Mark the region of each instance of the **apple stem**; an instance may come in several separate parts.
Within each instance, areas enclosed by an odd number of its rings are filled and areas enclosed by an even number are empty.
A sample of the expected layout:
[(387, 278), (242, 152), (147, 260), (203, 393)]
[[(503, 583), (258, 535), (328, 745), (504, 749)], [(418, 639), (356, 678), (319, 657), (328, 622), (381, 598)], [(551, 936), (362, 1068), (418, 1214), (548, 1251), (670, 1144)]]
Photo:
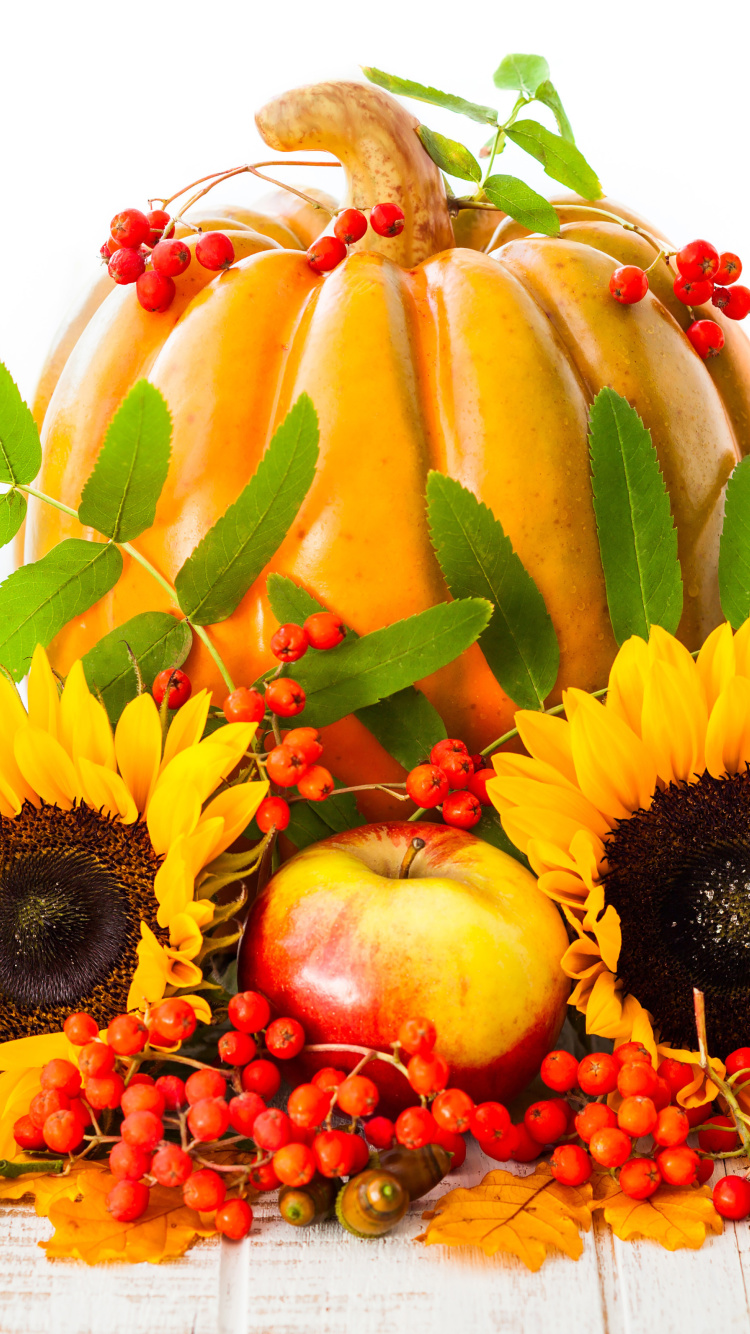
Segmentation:
[(399, 872), (398, 878), (403, 879), (408, 878), (411, 866), (418, 852), (425, 847), (425, 840), (419, 837), (415, 837), (411, 842), (404, 856)]

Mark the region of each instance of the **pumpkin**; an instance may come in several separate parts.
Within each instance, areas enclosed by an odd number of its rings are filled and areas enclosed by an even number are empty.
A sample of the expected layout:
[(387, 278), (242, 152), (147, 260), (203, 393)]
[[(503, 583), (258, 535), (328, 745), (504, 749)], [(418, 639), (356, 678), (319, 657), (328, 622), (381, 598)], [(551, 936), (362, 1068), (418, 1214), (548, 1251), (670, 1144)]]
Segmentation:
[[(492, 507), (545, 598), (560, 641), (562, 659), (554, 699), (568, 682), (590, 690), (604, 682), (616, 648), (609, 622), (591, 498), (587, 444), (587, 407), (604, 384), (631, 400), (652, 432), (675, 515), (686, 596), (679, 636), (693, 649), (719, 621), (717, 557), (725, 480), (750, 442), (750, 346), (739, 329), (717, 316), (728, 338), (722, 356), (705, 365), (683, 334), (687, 313), (672, 297), (667, 273), (655, 272), (652, 291), (638, 306), (622, 308), (608, 294), (609, 277), (616, 263), (653, 257), (647, 241), (568, 203), (560, 238), (530, 236), (509, 219), (501, 223), (491, 255), (455, 246), (443, 181), (415, 133), (418, 121), (380, 89), (349, 83), (330, 83), (295, 90), (270, 102), (256, 117), (262, 136), (275, 151), (330, 150), (346, 169), (348, 205), (396, 201), (407, 215), (402, 235), (385, 239), (368, 232), (339, 267), (324, 278), (312, 272), (303, 255), (254, 232), (232, 232), (239, 263), (216, 277), (193, 265), (178, 282), (178, 298), (163, 315), (146, 315), (129, 287), (110, 294), (90, 321), (66, 363), (44, 421), (41, 487), (75, 506), (117, 403), (143, 374), (164, 393), (174, 420), (173, 459), (153, 528), (138, 540), (143, 553), (169, 578), (251, 477), (272, 433), (301, 391), (308, 391), (320, 416), (321, 438), (319, 472), (296, 520), (269, 568), (292, 577), (362, 634), (446, 599), (447, 591), (429, 541), (424, 502), (426, 473), (433, 467), (457, 479)], [(449, 729), (477, 751), (509, 727), (513, 708), (477, 646), (421, 684)], [(117, 588), (63, 631), (51, 645), (52, 662), (61, 673), (99, 637), (143, 608), (169, 605), (159, 588), (128, 558)], [(247, 683), (272, 663), (268, 646), (276, 623), (266, 598), (264, 572), (230, 619), (210, 630), (237, 683)], [(327, 728), (327, 758), (341, 779), (396, 780), (402, 770), (352, 717)], [(63, 537), (81, 533), (76, 521), (30, 501), (25, 557), (38, 558)], [(196, 641), (186, 668), (197, 686), (210, 685), (219, 703), (225, 692), (213, 662)]]

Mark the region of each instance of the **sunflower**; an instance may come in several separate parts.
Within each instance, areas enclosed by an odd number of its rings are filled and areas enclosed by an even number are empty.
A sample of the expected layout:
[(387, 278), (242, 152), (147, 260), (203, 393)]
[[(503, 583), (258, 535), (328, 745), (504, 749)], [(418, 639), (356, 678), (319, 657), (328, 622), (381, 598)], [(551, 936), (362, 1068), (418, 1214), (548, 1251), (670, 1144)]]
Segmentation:
[(563, 694), (564, 718), (520, 710), (515, 721), (528, 755), (502, 754), (493, 758), (497, 776), (487, 786), (509, 839), (527, 856), (543, 892), (560, 905), (573, 938), (561, 964), (575, 985), (569, 1001), (586, 1016), (586, 1031), (616, 1041), (641, 1040), (654, 1055), (665, 1053), (694, 1065), (694, 1080), (683, 1101), (703, 1101), (712, 1092), (697, 1064), (693, 987), (705, 993), (708, 1046), (716, 1059), (750, 1041), (750, 624), (747, 620), (735, 634), (727, 623), (714, 630), (695, 659), (676, 638), (654, 626), (647, 643), (636, 636), (623, 643), (612, 666), (605, 704), (579, 688)]
[[(103, 1028), (116, 1013), (142, 1009), (179, 990), (205, 1021), (211, 1017), (205, 998), (189, 992), (204, 981), (198, 957), (205, 951), (204, 933), (217, 911), (206, 892), (227, 878), (208, 881), (217, 859), (246, 828), (267, 788), (266, 782), (224, 783), (249, 747), (256, 724), (229, 724), (202, 740), (211, 697), (202, 690), (176, 714), (165, 736), (153, 697), (143, 693), (126, 706), (113, 733), (103, 704), (89, 691), (81, 662), (75, 662), (60, 693), (43, 648), (36, 648), (28, 681), (28, 714), (13, 684), (0, 676), (0, 1071), (19, 1073), (68, 1052), (61, 1025), (70, 1011), (88, 1010)], [(17, 1078), (6, 1084), (16, 1090)]]

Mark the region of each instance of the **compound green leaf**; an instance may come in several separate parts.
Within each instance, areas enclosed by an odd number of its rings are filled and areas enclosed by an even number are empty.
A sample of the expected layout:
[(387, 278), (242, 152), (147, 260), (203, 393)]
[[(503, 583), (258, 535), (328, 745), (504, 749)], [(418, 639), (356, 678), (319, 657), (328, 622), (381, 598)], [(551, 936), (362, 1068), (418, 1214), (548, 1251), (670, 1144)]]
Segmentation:
[(150, 611), (138, 614), (99, 640), (82, 658), (84, 670), (90, 688), (101, 695), (111, 722), (115, 725), (125, 705), (138, 694), (138, 681), (131, 655), (136, 659), (146, 689), (150, 690), (157, 674), (164, 669), (181, 666), (187, 657), (192, 644), (192, 633), (187, 622), (165, 612)]
[(520, 179), (505, 175), (494, 175), (486, 180), (483, 188), (490, 202), (513, 218), (531, 231), (553, 236), (560, 235), (560, 223), (556, 210), (549, 202)]
[(750, 616), (750, 456), (736, 466), (727, 483), (725, 498), (725, 515), (720, 547), (718, 572), (720, 597), (723, 614), (735, 630)]
[(682, 614), (683, 590), (677, 551), (677, 534), (671, 513), (669, 498), (651, 437), (635, 409), (610, 387), (601, 390), (591, 406), (589, 440), (594, 504), (609, 612), (617, 644), (636, 634), (647, 640), (651, 626), (657, 624), (674, 634)]
[(215, 624), (230, 616), (281, 544), (313, 481), (318, 455), (318, 419), (310, 398), (302, 393), (275, 433), (253, 477), (239, 497), (204, 537), (182, 566), (175, 581), (180, 607), (189, 619), (198, 625)]
[(129, 542), (154, 524), (157, 503), (167, 476), (171, 449), (171, 418), (164, 398), (156, 387), (143, 379), (135, 384), (121, 403), (110, 423), (94, 467), (84, 486), (79, 507), (79, 521), (116, 542)]
[(575, 145), (567, 139), (554, 133), (536, 121), (524, 120), (509, 126), (506, 132), (509, 139), (541, 163), (548, 175), (589, 200), (601, 199), (603, 192), (598, 177)]
[(34, 480), (41, 466), (41, 447), (38, 431), (31, 412), (21, 395), (16, 384), (4, 364), (0, 362), (0, 481), (13, 485), (28, 485)]
[(115, 585), (122, 570), (122, 557), (116, 546), (77, 539), (65, 539), (37, 562), (23, 566), (10, 575), (0, 586), (0, 662), (17, 682), (27, 673), (36, 644), (47, 645), (70, 620), (86, 611)]
[(427, 486), (428, 514), (432, 541), (448, 587), (455, 598), (486, 598), (496, 610), (478, 642), (496, 679), (518, 708), (541, 709), (555, 682), (559, 666), (559, 646), (552, 622), (542, 597), (532, 577), (528, 574), (499, 522), (490, 509), (456, 481), (435, 471), (429, 473)]

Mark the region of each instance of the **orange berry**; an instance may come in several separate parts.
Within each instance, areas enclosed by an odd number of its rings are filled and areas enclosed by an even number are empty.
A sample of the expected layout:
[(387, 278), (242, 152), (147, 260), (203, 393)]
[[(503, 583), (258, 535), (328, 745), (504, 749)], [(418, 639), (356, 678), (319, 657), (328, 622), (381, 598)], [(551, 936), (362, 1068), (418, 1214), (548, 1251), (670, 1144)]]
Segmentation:
[(425, 1056), (429, 1055), (434, 1049), (436, 1041), (436, 1030), (434, 1024), (428, 1019), (422, 1017), (408, 1018), (401, 1026), (398, 1032), (398, 1042), (405, 1052), (412, 1056), (416, 1055)]
[(617, 1080), (617, 1089), (624, 1098), (639, 1096), (650, 1097), (656, 1091), (658, 1079), (657, 1073), (651, 1064), (643, 1061), (637, 1062), (628, 1062), (621, 1066)]
[(592, 1173), (592, 1165), (589, 1156), (580, 1146), (571, 1144), (557, 1146), (550, 1160), (550, 1167), (553, 1176), (564, 1185), (575, 1186), (584, 1184), (590, 1177)]
[(589, 1151), (596, 1162), (605, 1167), (619, 1167), (629, 1158), (632, 1148), (632, 1139), (620, 1128), (605, 1128), (593, 1133), (589, 1145)]
[(645, 1061), (651, 1064), (651, 1055), (643, 1044), (632, 1041), (629, 1041), (619, 1046), (614, 1049), (613, 1055), (620, 1065), (640, 1061)]
[(597, 1131), (607, 1128), (613, 1128), (617, 1126), (617, 1117), (614, 1111), (604, 1103), (591, 1102), (575, 1118), (575, 1129), (581, 1139), (588, 1143)]
[(273, 1168), (278, 1178), (283, 1184), (293, 1186), (300, 1186), (308, 1184), (315, 1175), (317, 1167), (315, 1154), (309, 1146), (299, 1143), (290, 1143), (277, 1151), (273, 1157)]
[(681, 1108), (674, 1106), (667, 1106), (659, 1112), (653, 1132), (654, 1140), (658, 1145), (671, 1148), (684, 1143), (688, 1136), (690, 1129), (689, 1121), (685, 1113)]
[(653, 1101), (647, 1097), (638, 1095), (624, 1098), (618, 1111), (618, 1126), (632, 1137), (636, 1138), (652, 1133), (657, 1122), (657, 1113)]
[(657, 1157), (657, 1165), (663, 1178), (668, 1184), (682, 1186), (692, 1185), (696, 1178), (700, 1159), (694, 1150), (684, 1144), (673, 1148), (664, 1149)]
[(655, 1193), (662, 1181), (662, 1177), (657, 1165), (652, 1159), (642, 1158), (635, 1158), (624, 1163), (620, 1169), (619, 1178), (619, 1183), (623, 1193), (634, 1199), (646, 1199)]

